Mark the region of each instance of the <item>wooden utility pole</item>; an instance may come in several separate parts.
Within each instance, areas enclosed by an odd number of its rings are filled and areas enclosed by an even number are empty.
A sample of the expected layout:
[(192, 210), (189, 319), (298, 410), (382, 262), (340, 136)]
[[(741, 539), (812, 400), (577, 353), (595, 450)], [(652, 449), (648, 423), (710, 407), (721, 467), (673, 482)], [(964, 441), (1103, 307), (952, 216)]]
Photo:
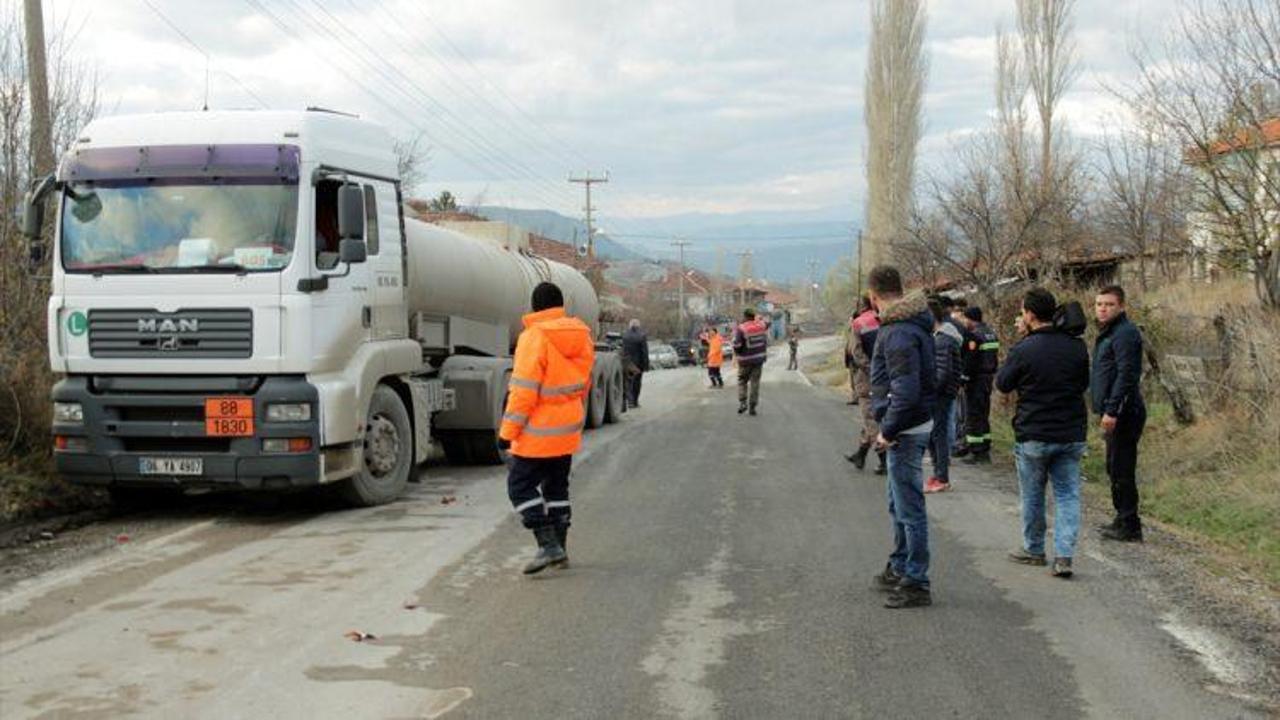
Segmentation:
[(31, 127), (30, 152), (34, 168), (34, 178), (42, 177), (54, 171), (54, 155), (52, 139), (43, 17), (41, 0), (24, 0), (24, 18), (27, 70), (31, 110)]
[(679, 282), (679, 292), (678, 296), (679, 304), (678, 324), (679, 330), (679, 337), (686, 338), (685, 321), (686, 308), (685, 305), (685, 264), (684, 255), (685, 247), (691, 244), (688, 240), (678, 239), (671, 242), (672, 245), (677, 247), (679, 252), (680, 275)]
[(753, 251), (749, 250), (743, 250), (736, 253), (740, 257), (739, 274), (739, 312), (746, 307), (746, 300), (745, 296), (746, 290), (745, 285), (749, 277), (751, 258)]
[(609, 179), (609, 174), (607, 170), (602, 177), (594, 177), (588, 172), (582, 177), (569, 177), (568, 182), (582, 184), (585, 188), (586, 203), (584, 209), (587, 228), (587, 253), (589, 259), (595, 259), (594, 244), (594, 238), (593, 213), (594, 209), (591, 199), (591, 185), (598, 183), (607, 183)]

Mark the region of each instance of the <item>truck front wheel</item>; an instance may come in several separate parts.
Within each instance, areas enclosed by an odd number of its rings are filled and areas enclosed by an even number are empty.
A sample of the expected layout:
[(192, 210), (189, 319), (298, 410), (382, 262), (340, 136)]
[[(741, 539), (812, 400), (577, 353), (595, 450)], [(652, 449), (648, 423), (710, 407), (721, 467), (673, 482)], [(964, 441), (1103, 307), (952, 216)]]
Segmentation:
[(361, 469), (355, 476), (339, 483), (338, 490), (344, 500), (354, 506), (372, 506), (388, 503), (399, 497), (405, 489), (412, 467), (412, 433), (408, 413), (398, 395), (388, 387), (381, 385), (376, 388), (369, 408), (364, 436)]

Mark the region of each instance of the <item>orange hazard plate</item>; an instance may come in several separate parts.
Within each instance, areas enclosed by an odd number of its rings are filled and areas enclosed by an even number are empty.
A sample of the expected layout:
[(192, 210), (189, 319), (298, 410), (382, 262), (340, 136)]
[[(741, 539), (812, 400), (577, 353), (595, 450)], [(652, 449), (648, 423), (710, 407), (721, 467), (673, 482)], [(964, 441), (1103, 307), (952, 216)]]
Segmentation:
[(222, 437), (247, 437), (254, 435), (254, 409), (252, 399), (233, 397), (206, 398), (205, 409), (206, 435)]

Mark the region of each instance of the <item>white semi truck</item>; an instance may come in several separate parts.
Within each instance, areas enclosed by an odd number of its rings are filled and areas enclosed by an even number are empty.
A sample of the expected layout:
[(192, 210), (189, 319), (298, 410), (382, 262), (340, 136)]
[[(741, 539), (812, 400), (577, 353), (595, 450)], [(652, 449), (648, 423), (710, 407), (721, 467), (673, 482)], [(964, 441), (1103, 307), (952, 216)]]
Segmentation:
[[(599, 300), (585, 277), (566, 265), (406, 218), (391, 136), (381, 127), (350, 115), (311, 110), (305, 112), (243, 111), (151, 114), (95, 119), (29, 199), (24, 228), (29, 237), (39, 237), (45, 199), (56, 212), (47, 335), (52, 368), (64, 376), (52, 389), (56, 470), (73, 482), (106, 486), (122, 497), (157, 487), (279, 490), (331, 484), (352, 504), (388, 503), (402, 493), (416, 466), (440, 451), (453, 462), (502, 462), (496, 438), (512, 364), (511, 355), (534, 284), (548, 279), (563, 288), (569, 311), (598, 331)], [(588, 428), (618, 420), (624, 409), (621, 362), (603, 347), (597, 355), (587, 413)]]

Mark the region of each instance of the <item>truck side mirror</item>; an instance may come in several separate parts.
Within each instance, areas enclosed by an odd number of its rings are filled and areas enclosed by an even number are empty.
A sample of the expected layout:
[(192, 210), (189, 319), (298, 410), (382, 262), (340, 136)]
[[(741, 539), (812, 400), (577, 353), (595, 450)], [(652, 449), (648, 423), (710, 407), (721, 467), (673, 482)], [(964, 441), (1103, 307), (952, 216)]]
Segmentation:
[(363, 239), (355, 238), (345, 238), (340, 241), (339, 248), (339, 261), (346, 264), (357, 264), (366, 262), (367, 258), (367, 246)]
[(30, 241), (36, 244), (40, 239), (44, 216), (44, 205), (46, 197), (55, 185), (55, 179), (53, 175), (47, 175), (37, 181), (25, 198), (22, 216), (22, 233)]
[[(340, 239), (344, 241), (348, 239), (359, 239), (363, 241), (364, 234), (365, 206), (363, 192), (359, 185), (348, 183), (342, 185), (338, 190), (337, 202), (338, 206), (338, 227)], [(340, 247), (345, 246), (345, 241)]]
[(30, 242), (34, 243), (39, 241), (43, 224), (44, 205), (42, 201), (36, 201), (29, 196), (24, 207), (22, 222), (22, 233)]

